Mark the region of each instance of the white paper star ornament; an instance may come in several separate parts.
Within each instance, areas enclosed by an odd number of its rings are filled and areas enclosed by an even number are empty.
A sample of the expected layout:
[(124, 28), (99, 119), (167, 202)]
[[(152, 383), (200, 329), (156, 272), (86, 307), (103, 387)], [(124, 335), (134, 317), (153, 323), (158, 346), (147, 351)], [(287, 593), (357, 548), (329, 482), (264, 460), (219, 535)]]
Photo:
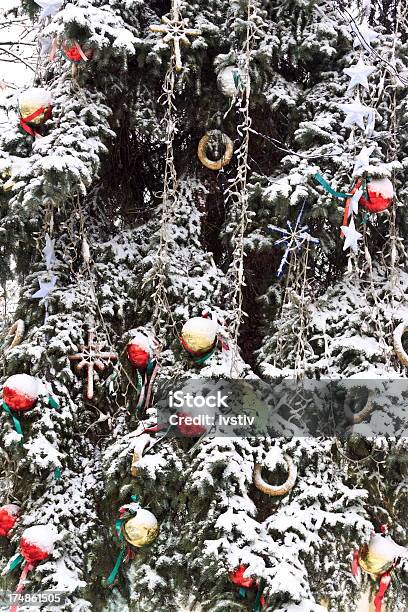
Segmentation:
[(342, 226), (341, 229), (345, 237), (344, 245), (343, 248), (343, 252), (349, 248), (355, 253), (359, 252), (358, 251), (358, 240), (362, 239), (362, 235), (360, 232), (356, 231), (355, 227), (354, 218), (352, 218), (350, 222), (349, 226)]
[(376, 69), (375, 67), (370, 65), (366, 65), (361, 56), (359, 60), (356, 65), (344, 69), (343, 72), (348, 75), (351, 79), (349, 84), (348, 89), (351, 89), (359, 85), (363, 87), (368, 90), (369, 89), (368, 78)]
[(50, 292), (55, 288), (57, 280), (58, 280), (56, 276), (52, 275), (51, 280), (39, 280), (40, 289), (30, 297), (40, 299), (47, 298)]
[(359, 46), (368, 50), (371, 50), (371, 43), (377, 40), (378, 36), (377, 32), (376, 32), (370, 28), (367, 17), (363, 21), (359, 26), (352, 23), (352, 28), (355, 34), (354, 45), (355, 48)]
[(368, 171), (369, 167), (369, 159), (375, 149), (375, 145), (368, 147), (364, 146), (356, 157), (355, 160), (355, 164), (353, 172), (353, 176), (360, 176), (364, 172)]
[(351, 126), (356, 125), (363, 130), (365, 130), (364, 118), (368, 116), (372, 113), (373, 109), (362, 104), (358, 96), (357, 95), (353, 102), (345, 104), (340, 104), (339, 106), (341, 110), (346, 113), (346, 117), (343, 123), (343, 127), (353, 127)]
[(63, 0), (34, 0), (37, 5), (43, 9), (41, 13), (41, 18), (45, 18), (49, 16), (53, 16), (55, 14), (60, 10)]

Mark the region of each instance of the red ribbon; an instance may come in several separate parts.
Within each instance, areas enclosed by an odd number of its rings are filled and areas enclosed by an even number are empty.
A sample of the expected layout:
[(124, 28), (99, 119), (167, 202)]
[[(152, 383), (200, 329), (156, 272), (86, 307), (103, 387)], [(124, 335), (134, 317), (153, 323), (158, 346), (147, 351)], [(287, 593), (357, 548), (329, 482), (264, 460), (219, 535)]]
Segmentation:
[(58, 42), (56, 37), (55, 37), (52, 42), (52, 43), (49, 55), (49, 60), (50, 62), (54, 61), (57, 49), (57, 46)]
[(35, 138), (42, 137), (42, 136), (27, 124), (32, 121), (38, 117), (42, 114), (44, 114), (46, 119), (50, 118), (51, 114), (50, 111), (50, 107), (44, 108), (46, 107), (41, 107), (30, 115), (24, 118), (20, 117), (20, 125), (24, 131), (30, 135)]
[(76, 40), (75, 42), (74, 40), (74, 45), (79, 54), (84, 61), (88, 61), (89, 59), (85, 54), (81, 47)]
[(359, 575), (359, 551), (357, 550), (355, 550), (353, 554), (352, 571), (353, 576), (356, 577)]
[[(28, 574), (34, 567), (34, 565), (28, 562), (27, 561), (22, 571), (18, 585), (15, 592), (16, 595), (20, 595), (24, 590), (25, 586), (25, 582)], [(18, 599), (10, 608), (10, 612), (17, 612), (19, 603), (18, 604)]]
[(382, 601), (386, 592), (388, 589), (391, 582), (391, 577), (390, 572), (387, 572), (381, 576), (380, 581), (379, 588), (376, 596), (374, 600), (375, 608), (375, 612), (381, 612)]

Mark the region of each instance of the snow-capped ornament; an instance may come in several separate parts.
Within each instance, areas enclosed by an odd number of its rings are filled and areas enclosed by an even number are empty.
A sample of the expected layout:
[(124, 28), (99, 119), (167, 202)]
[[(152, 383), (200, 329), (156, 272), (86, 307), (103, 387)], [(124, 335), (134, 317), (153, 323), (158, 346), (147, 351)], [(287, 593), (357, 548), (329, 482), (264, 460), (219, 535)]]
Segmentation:
[(3, 388), (3, 401), (1, 405), (2, 409), (9, 415), (13, 422), (14, 428), (19, 435), (22, 435), (22, 430), (20, 422), (15, 413), (25, 412), (31, 410), (35, 405), (40, 395), (48, 395), (48, 405), (52, 408), (58, 409), (59, 405), (58, 402), (52, 394), (48, 392), (47, 386), (38, 378), (25, 374), (16, 374), (8, 378), (5, 382)]
[(20, 96), (19, 101), (20, 127), (31, 136), (36, 137), (41, 136), (39, 129), (52, 115), (52, 98), (50, 92), (43, 88), (36, 87), (25, 90)]
[(247, 590), (256, 589), (255, 604), (253, 608), (253, 612), (258, 612), (261, 608), (265, 606), (265, 599), (262, 594), (264, 586), (264, 580), (258, 581), (251, 576), (247, 577), (244, 577), (244, 573), (246, 572), (248, 565), (241, 565), (229, 573), (229, 578), (232, 583), (240, 587), (239, 593), (240, 597), (245, 598), (247, 595)]
[(147, 333), (136, 331), (127, 346), (127, 355), (130, 362), (136, 370), (136, 389), (138, 393), (138, 400), (136, 410), (146, 409), (149, 405), (152, 394), (153, 384), (157, 375), (158, 369), (158, 360), (156, 356), (156, 350), (159, 344)]
[[(218, 130), (210, 130), (201, 139), (198, 146), (198, 152), (197, 152), (199, 159), (204, 166), (212, 170), (219, 170), (229, 164), (233, 156), (234, 148), (232, 140), (224, 133)], [(211, 147), (215, 160), (208, 158), (208, 148)]]
[(4, 537), (8, 537), (9, 533), (14, 526), (20, 514), (21, 509), (19, 505), (15, 504), (6, 504), (0, 508), (0, 536)]
[(127, 346), (127, 355), (131, 364), (136, 368), (143, 371), (147, 368), (149, 361), (153, 355), (153, 350), (149, 338), (141, 332), (136, 332)]
[[(297, 477), (297, 468), (290, 456), (285, 454), (284, 459), (286, 463), (288, 471), (288, 476), (285, 482), (281, 485), (271, 485), (264, 480), (262, 476), (262, 464), (255, 464), (253, 480), (257, 489), (270, 496), (281, 496), (290, 492), (295, 485)], [(264, 462), (266, 466), (275, 464), (273, 449), (266, 457)]]
[(235, 97), (238, 93), (240, 89), (243, 85), (242, 78), (242, 73), (239, 67), (231, 65), (224, 68), (219, 72), (217, 79), (217, 85), (220, 92), (224, 95), (228, 97)]
[(376, 577), (380, 576), (391, 569), (399, 558), (408, 556), (408, 549), (397, 544), (390, 536), (380, 533), (376, 533), (371, 538), (368, 545), (366, 544), (359, 549), (358, 556), (358, 564), (363, 571)]
[[(34, 526), (26, 529), (22, 534), (19, 545), (20, 553), (9, 564), (3, 572), (3, 574), (7, 573), (22, 565), (23, 569), (15, 593), (19, 596), (24, 590), (28, 573), (33, 570), (36, 564), (47, 559), (53, 553), (55, 543), (58, 538), (58, 533), (52, 524)], [(17, 602), (10, 607), (10, 612), (16, 612), (18, 607)]]
[(34, 407), (40, 395), (44, 389), (42, 382), (38, 378), (25, 374), (17, 374), (11, 376), (5, 381), (3, 389), (3, 400), (11, 410), (18, 412), (28, 411)]
[(199, 358), (209, 354), (216, 347), (217, 339), (218, 325), (216, 321), (210, 318), (200, 317), (193, 317), (186, 322), (183, 327), (181, 333), (181, 342), (186, 351), (192, 355)]
[(123, 525), (123, 533), (126, 541), (133, 546), (137, 548), (143, 547), (153, 542), (158, 535), (159, 527), (156, 517), (148, 510), (140, 508), (133, 517), (129, 518)]
[[(360, 198), (360, 204), (370, 212), (373, 213), (379, 213), (388, 209), (392, 202), (394, 197), (394, 190), (392, 182), (387, 178), (380, 178), (376, 179), (367, 180), (366, 187), (367, 194)], [(358, 188), (359, 184), (357, 181), (356, 187)]]
[(132, 502), (123, 506), (119, 509), (120, 517), (115, 523), (115, 527), (118, 539), (121, 545), (121, 549), (114, 567), (106, 581), (108, 585), (112, 585), (115, 580), (121, 565), (125, 557), (129, 560), (134, 554), (132, 547), (140, 548), (151, 543), (157, 536), (159, 529), (156, 517), (149, 511), (142, 508), (141, 507), (137, 496), (131, 496)]
[(393, 342), (395, 353), (400, 363), (406, 367), (408, 367), (408, 355), (403, 345), (403, 337), (408, 331), (408, 321), (404, 321), (397, 326), (394, 331), (393, 336)]
[(353, 576), (358, 576), (360, 568), (374, 578), (379, 580), (379, 587), (374, 602), (376, 612), (381, 612), (382, 602), (384, 596), (391, 582), (392, 574), (399, 559), (408, 557), (408, 549), (399, 545), (393, 541), (391, 537), (387, 535), (387, 526), (383, 525), (381, 528), (382, 533), (377, 533), (373, 534), (368, 544), (361, 546), (359, 550), (354, 552), (353, 559), (352, 570)]

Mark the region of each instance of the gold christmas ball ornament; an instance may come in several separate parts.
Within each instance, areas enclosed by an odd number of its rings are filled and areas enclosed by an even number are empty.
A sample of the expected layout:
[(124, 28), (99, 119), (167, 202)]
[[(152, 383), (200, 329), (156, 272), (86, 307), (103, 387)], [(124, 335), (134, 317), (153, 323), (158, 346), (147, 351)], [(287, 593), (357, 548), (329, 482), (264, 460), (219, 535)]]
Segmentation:
[(393, 541), (391, 537), (380, 534), (374, 534), (369, 543), (362, 546), (359, 551), (359, 565), (363, 571), (374, 576), (380, 576), (391, 569), (398, 557), (405, 557), (408, 552), (406, 548), (399, 545)]
[(128, 519), (123, 526), (123, 534), (127, 542), (131, 545), (137, 548), (140, 548), (153, 542), (157, 536), (159, 531), (159, 526), (156, 517), (149, 511), (145, 509), (139, 509), (134, 516)]
[(217, 338), (217, 331), (218, 327), (216, 322), (211, 319), (202, 317), (195, 317), (188, 320), (183, 326), (181, 334), (182, 343), (185, 349), (190, 353), (196, 355), (203, 355), (209, 352), (213, 347)]
[[(233, 155), (234, 149), (232, 140), (224, 133), (218, 130), (210, 130), (201, 139), (198, 146), (198, 152), (197, 152), (199, 159), (204, 166), (212, 170), (219, 170), (230, 163)], [(212, 153), (216, 159), (210, 159), (208, 156), (208, 150), (211, 148)]]
[(19, 108), (21, 119), (31, 124), (40, 125), (46, 121), (51, 116), (52, 106), (52, 100), (51, 93), (45, 89), (33, 87), (23, 92), (19, 98)]

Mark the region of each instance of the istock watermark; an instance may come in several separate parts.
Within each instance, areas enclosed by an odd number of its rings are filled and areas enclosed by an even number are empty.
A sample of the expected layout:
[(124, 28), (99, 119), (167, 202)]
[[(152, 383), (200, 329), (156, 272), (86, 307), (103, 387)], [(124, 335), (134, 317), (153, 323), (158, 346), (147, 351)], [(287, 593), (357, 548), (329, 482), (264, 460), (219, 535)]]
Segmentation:
[(349, 436), (354, 433), (365, 437), (376, 436), (408, 437), (408, 380), (363, 379), (327, 380), (296, 380), (280, 379), (267, 382), (257, 378), (245, 379), (231, 379), (214, 377), (190, 379), (182, 377), (157, 381), (155, 404), (158, 426), (167, 435), (194, 437), (204, 435), (223, 437), (294, 437)]
[(223, 408), (221, 407), (228, 408), (228, 393), (226, 394), (218, 390), (215, 395), (204, 396), (199, 394), (197, 395), (190, 392), (183, 392), (182, 389), (174, 392), (170, 390), (169, 399), (169, 408)]

